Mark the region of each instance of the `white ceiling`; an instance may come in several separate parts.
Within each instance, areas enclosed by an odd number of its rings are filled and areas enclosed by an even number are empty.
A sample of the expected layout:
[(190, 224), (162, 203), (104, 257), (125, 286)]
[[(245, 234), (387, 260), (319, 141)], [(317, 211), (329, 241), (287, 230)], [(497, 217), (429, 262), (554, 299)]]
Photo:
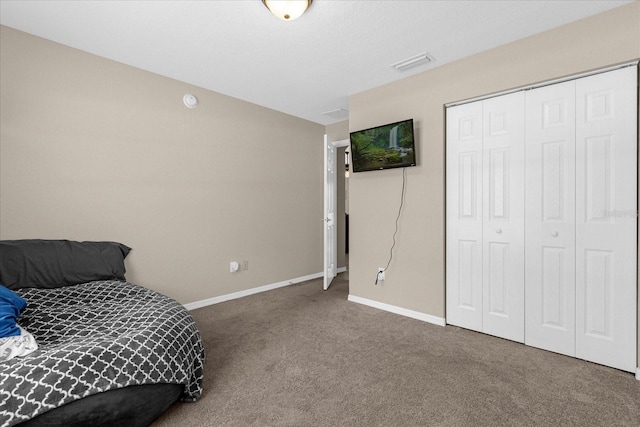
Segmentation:
[[(342, 108), (348, 111), (348, 96), (537, 33), (632, 2), (628, 0), (459, 1), (363, 1), (315, 0), (306, 14), (296, 21), (286, 22), (273, 17), (259, 0), (173, 1), (34, 1), (0, 0), (0, 23), (7, 26), (120, 62), (325, 125), (344, 120), (329, 117), (320, 113)], [(434, 62), (401, 73), (391, 69), (390, 65), (425, 51), (435, 58)]]

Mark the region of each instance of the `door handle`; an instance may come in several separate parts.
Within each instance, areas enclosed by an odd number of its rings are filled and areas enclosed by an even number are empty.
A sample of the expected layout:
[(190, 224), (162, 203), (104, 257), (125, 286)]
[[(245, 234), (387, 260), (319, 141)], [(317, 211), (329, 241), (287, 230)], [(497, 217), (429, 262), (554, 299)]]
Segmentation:
[(560, 234), (556, 231), (552, 231), (551, 234), (551, 236), (556, 237)]
[(502, 229), (500, 228), (498, 228), (495, 230), (497, 234), (501, 234), (502, 233)]

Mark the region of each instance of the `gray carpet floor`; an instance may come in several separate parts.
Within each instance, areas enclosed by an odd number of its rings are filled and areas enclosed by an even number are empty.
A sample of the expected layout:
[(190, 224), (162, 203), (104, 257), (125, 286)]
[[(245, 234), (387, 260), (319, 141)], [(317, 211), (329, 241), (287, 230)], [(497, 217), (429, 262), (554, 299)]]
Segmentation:
[(197, 403), (175, 403), (152, 426), (555, 426), (640, 426), (640, 383), (632, 374), (451, 326), (440, 327), (347, 301), (348, 281), (338, 277), (328, 291), (322, 291), (322, 280), (315, 280), (199, 309), (192, 312), (201, 332), (207, 352), (204, 394)]

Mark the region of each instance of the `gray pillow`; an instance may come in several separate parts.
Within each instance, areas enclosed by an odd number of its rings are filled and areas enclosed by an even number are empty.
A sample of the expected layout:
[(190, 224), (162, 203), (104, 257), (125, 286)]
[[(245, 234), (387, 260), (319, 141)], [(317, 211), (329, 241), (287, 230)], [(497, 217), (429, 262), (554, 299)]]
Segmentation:
[(15, 289), (28, 287), (45, 288), (53, 288), (100, 280), (125, 280), (125, 272), (124, 259), (132, 249), (118, 242), (80, 242), (64, 240), (35, 240), (6, 240), (0, 241), (0, 283), (10, 289)]

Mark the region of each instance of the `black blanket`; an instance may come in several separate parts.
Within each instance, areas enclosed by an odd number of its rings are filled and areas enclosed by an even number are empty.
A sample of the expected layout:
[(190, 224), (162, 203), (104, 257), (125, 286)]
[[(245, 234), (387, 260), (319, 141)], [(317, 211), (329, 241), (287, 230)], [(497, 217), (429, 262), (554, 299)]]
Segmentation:
[(192, 317), (184, 307), (169, 297), (139, 286), (120, 281), (99, 281), (53, 289), (24, 288), (17, 292), (29, 303), (18, 323), (34, 335), (40, 348), (30, 355), (0, 363), (0, 426), (11, 426), (78, 399), (109, 390), (135, 385), (162, 383), (184, 384), (182, 401), (194, 401), (199, 398), (202, 390), (204, 351), (198, 330)]

